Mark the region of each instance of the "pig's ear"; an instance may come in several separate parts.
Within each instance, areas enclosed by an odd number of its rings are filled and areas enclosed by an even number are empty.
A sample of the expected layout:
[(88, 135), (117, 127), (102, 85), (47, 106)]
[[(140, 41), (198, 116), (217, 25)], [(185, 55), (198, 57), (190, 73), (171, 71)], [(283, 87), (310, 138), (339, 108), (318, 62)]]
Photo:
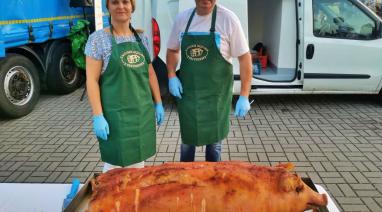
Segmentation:
[(286, 172), (280, 176), (280, 178), (279, 185), (282, 191), (286, 192), (290, 192), (294, 191), (299, 192), (302, 190), (301, 185), (301, 180), (299, 176)]
[(283, 168), (287, 170), (287, 171), (291, 171), (294, 170), (294, 166), (295, 167), (293, 163), (281, 163), (277, 165), (276, 166), (276, 167), (281, 168)]

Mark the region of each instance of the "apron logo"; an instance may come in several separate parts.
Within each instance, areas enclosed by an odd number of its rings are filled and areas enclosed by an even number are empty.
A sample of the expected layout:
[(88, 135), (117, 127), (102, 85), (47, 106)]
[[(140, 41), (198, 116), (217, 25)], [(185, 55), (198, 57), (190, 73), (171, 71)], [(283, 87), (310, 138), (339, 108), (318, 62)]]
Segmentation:
[(208, 49), (205, 47), (201, 45), (190, 45), (186, 50), (186, 55), (189, 60), (194, 61), (201, 61), (206, 59), (208, 54)]
[(135, 51), (127, 51), (123, 53), (120, 58), (121, 58), (122, 63), (126, 66), (132, 68), (138, 68), (144, 65), (144, 60), (145, 62), (144, 56), (141, 52)]

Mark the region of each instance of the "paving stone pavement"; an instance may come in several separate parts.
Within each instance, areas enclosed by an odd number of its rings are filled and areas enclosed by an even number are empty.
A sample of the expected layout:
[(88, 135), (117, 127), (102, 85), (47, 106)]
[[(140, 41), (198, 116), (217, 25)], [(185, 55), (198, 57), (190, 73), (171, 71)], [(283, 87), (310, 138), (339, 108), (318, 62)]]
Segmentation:
[[(273, 165), (282, 162), (293, 162), (299, 175), (312, 178), (315, 183), (324, 186), (330, 193), (342, 211), (382, 211), (382, 105), (369, 96), (324, 95), (304, 96), (286, 95), (284, 96), (256, 96), (252, 109), (246, 119), (238, 119), (231, 116), (231, 130), (223, 145), (222, 159), (247, 161), (263, 165)], [(43, 94), (33, 113), (21, 118), (12, 120), (0, 119), (0, 183), (69, 183), (72, 177), (78, 177), (84, 182), (92, 173), (101, 172), (103, 164), (100, 159), (97, 141), (92, 132), (90, 108), (86, 99), (82, 102), (79, 101), (83, 89), (80, 89), (71, 94), (62, 96)], [(166, 105), (166, 118), (164, 124), (157, 129), (157, 154), (147, 161), (147, 165), (155, 165), (170, 161), (178, 161), (180, 138), (178, 117), (176, 107), (169, 101)], [(198, 148), (196, 159), (200, 161), (204, 160), (203, 148)]]

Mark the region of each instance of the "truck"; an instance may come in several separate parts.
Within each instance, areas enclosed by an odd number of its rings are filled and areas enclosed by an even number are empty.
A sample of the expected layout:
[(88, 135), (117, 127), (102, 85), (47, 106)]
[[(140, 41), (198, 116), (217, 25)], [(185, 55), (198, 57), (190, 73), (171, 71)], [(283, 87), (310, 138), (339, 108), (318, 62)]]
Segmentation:
[[(41, 89), (52, 93), (61, 94), (67, 94), (76, 90), (84, 80), (84, 71), (76, 67), (71, 56), (71, 43), (68, 37), (72, 27), (76, 25), (79, 20), (85, 19), (90, 21), (89, 29), (90, 33), (97, 29), (109, 26), (109, 15), (105, 5), (106, 0), (19, 0), (15, 1), (0, 1), (0, 8), (0, 115), (15, 118), (26, 115), (32, 111), (38, 101)], [(143, 29), (148, 37), (152, 47), (149, 51), (153, 59), (154, 68), (158, 71), (158, 76), (160, 80), (163, 94), (167, 79), (165, 65), (161, 59), (156, 57), (160, 50), (160, 33), (157, 23), (152, 17), (151, 1), (137, 1), (137, 9), (134, 14), (133, 23), (135, 27)]]
[(20, 117), (30, 113), (38, 101), (41, 89), (45, 89), (50, 92), (60, 94), (67, 94), (77, 89), (81, 80), (81, 70), (76, 67), (71, 57), (71, 43), (67, 37), (72, 27), (76, 24), (78, 20), (94, 15), (93, 10), (83, 7), (70, 7), (71, 2), (68, 0), (55, 0), (51, 1), (35, 0), (20, 0), (16, 1), (1, 1), (0, 6), (0, 92), (0, 112), (3, 116), (12, 117)]
[[(264, 48), (265, 63), (261, 65), (261, 73), (254, 73), (251, 82), (251, 95), (276, 94), (378, 94), (382, 97), (382, 21), (379, 16), (360, 1), (356, 0), (237, 0), (218, 0), (217, 3), (233, 11), (239, 18), (247, 38), (250, 49), (261, 44)], [(186, 9), (195, 7), (195, 1), (170, 0), (158, 10), (158, 22), (162, 34), (167, 34), (171, 30), (171, 26), (177, 13)], [(233, 95), (240, 95), (240, 85), (239, 66), (237, 60), (234, 60), (234, 78)], [(161, 48), (166, 48), (164, 43)]]

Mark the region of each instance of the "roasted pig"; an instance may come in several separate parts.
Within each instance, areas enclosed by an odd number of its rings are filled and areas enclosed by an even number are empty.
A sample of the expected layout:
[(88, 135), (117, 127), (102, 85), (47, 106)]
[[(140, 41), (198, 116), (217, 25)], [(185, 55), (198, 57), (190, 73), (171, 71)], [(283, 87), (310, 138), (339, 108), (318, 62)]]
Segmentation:
[(306, 185), (297, 174), (290, 172), (294, 164), (281, 164), (275, 167), (259, 166), (244, 162), (219, 162), (215, 163), (205, 162), (195, 162), (193, 163), (171, 163), (140, 169), (115, 169), (99, 176), (93, 183), (93, 193), (89, 205), (89, 212), (113, 211), (118, 212), (210, 212), (298, 212), (317, 207), (327, 205), (327, 198), (325, 194), (318, 194)]

